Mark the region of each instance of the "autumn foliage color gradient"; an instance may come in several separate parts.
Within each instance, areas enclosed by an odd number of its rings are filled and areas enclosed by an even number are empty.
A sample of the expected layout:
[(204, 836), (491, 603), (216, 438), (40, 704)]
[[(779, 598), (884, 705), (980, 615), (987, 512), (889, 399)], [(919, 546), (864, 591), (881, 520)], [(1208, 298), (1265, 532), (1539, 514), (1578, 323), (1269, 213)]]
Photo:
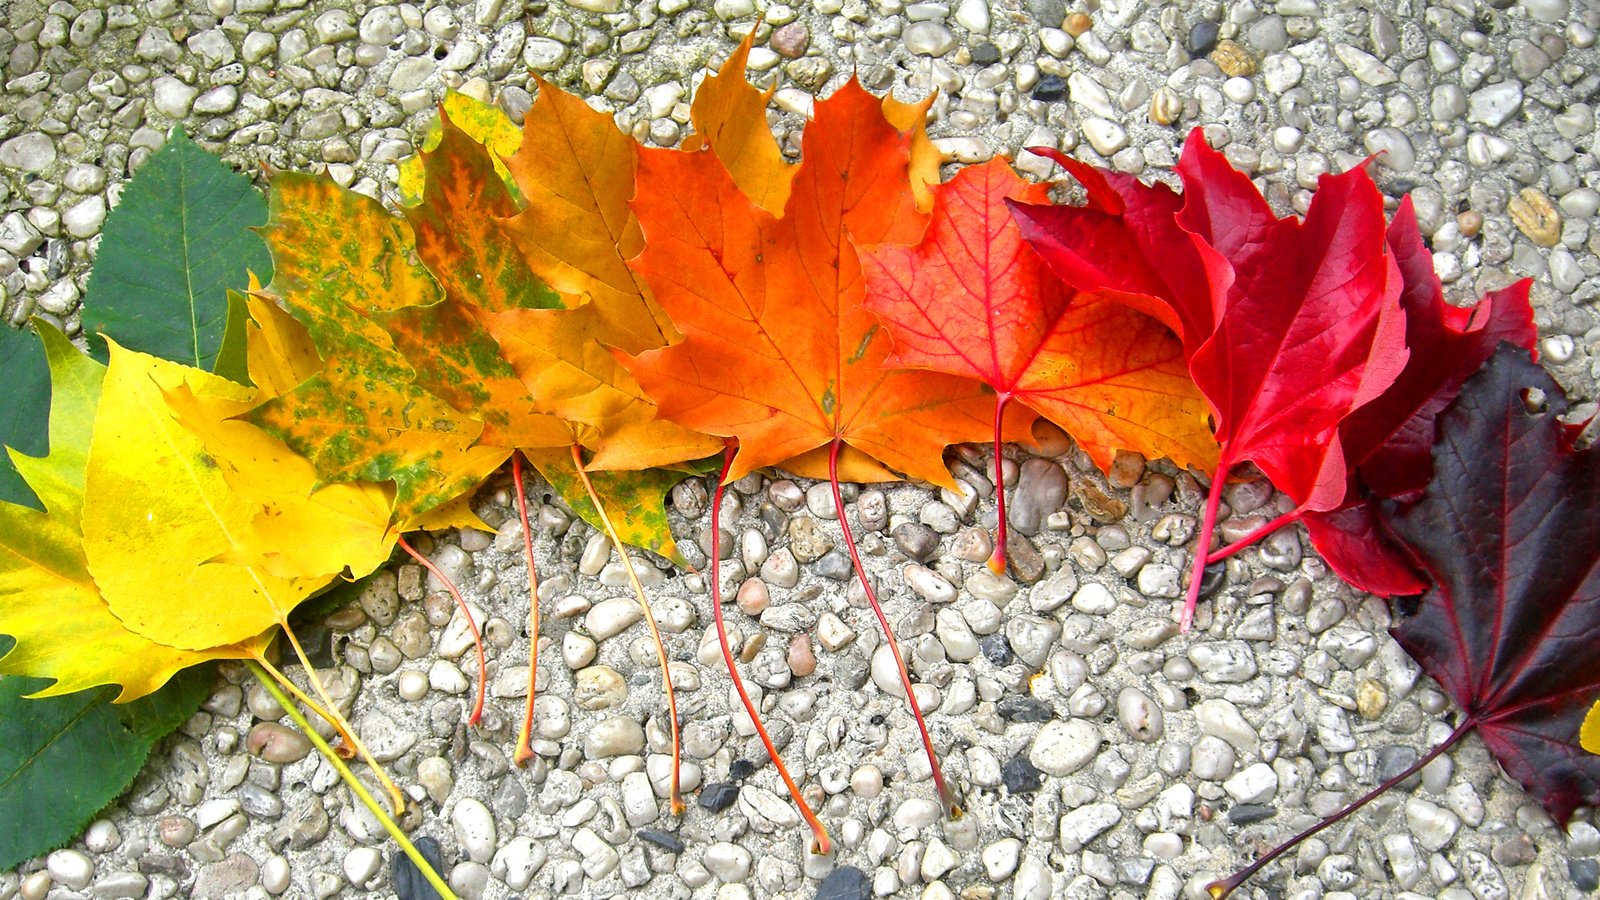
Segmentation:
[[(1535, 338), (1526, 282), (1491, 293), (1470, 309), (1446, 304), (1408, 199), (1386, 220), (1384, 198), (1364, 167), (1323, 177), (1305, 218), (1277, 216), (1252, 182), (1192, 132), (1177, 169), (1181, 193), (1046, 151), (1084, 202), (1060, 204), (998, 157), (939, 181), (939, 158), (925, 131), (926, 107), (873, 97), (853, 80), (816, 105), (796, 164), (785, 160), (766, 124), (767, 93), (745, 82), (746, 45), (702, 85), (691, 110), (695, 132), (680, 149), (641, 148), (604, 114), (546, 83), (519, 130), (489, 107), (452, 95), (427, 150), (402, 170), (402, 216), (319, 175), (274, 176), (267, 239), (276, 274), (247, 297), (248, 385), (113, 345), (108, 368), (76, 356), (63, 337), (40, 325), (56, 386), (49, 457), (16, 459), (46, 509), (0, 506), (0, 632), (18, 638), (0, 671), (57, 679), (46, 694), (117, 683), (125, 701), (153, 691), (179, 669), (214, 657), (259, 659), (295, 605), (329, 583), (374, 571), (414, 529), (481, 526), (468, 503), (474, 489), (509, 459), (530, 463), (578, 514), (617, 540), (684, 562), (667, 528), (664, 495), (680, 479), (721, 469), (720, 485), (769, 468), (833, 481), (838, 521), (853, 556), (856, 542), (837, 482), (908, 479), (956, 489), (943, 453), (953, 443), (993, 441), (999, 513), (993, 570), (1007, 571), (1001, 443), (1028, 440), (1036, 418), (1055, 422), (1102, 471), (1127, 452), (1199, 472), (1211, 482), (1179, 620), (1191, 627), (1206, 566), (1297, 520), (1340, 576), (1378, 596), (1424, 595), (1394, 634), (1468, 713), (1452, 742), (1475, 726), (1502, 765), (1560, 821), (1600, 799), (1600, 749), (1599, 676), (1576, 665), (1600, 628), (1595, 452), (1573, 448), (1559, 390), (1529, 358)], [(1212, 546), (1228, 479), (1266, 477), (1294, 506), (1236, 547)], [(1574, 531), (1547, 535), (1529, 507), (1462, 500), (1494, 488), (1549, 504)], [(959, 799), (938, 770), (934, 735), (913, 705), (939, 793), (952, 810)], [(828, 835), (773, 752), (822, 849)], [(1553, 558), (1563, 578), (1533, 578)], [(1547, 406), (1524, 408), (1535, 387)]]

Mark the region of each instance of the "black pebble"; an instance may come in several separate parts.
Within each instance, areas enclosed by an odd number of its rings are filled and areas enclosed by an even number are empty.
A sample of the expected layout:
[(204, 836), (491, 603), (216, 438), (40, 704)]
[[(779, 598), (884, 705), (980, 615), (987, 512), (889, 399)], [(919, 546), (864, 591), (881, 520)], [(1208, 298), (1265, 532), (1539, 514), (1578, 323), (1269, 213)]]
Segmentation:
[(1192, 56), (1203, 56), (1210, 53), (1215, 47), (1218, 40), (1220, 28), (1218, 23), (1206, 20), (1202, 20), (1193, 24), (1188, 37), (1188, 50)]
[(870, 879), (865, 872), (858, 868), (849, 865), (835, 870), (825, 877), (817, 889), (816, 900), (868, 900), (872, 896)]
[(1010, 664), (1015, 658), (1004, 634), (997, 633), (981, 637), (980, 642), (980, 649), (986, 659), (996, 666), (1005, 666)]
[(1003, 763), (1001, 771), (1003, 783), (1012, 794), (1023, 794), (1035, 792), (1041, 787), (1044, 774), (1024, 756), (1019, 755)]
[(1207, 566), (1202, 574), (1200, 597), (1205, 598), (1210, 596), (1218, 590), (1226, 580), (1226, 562), (1218, 562)]
[(1000, 50), (991, 42), (983, 42), (971, 48), (971, 55), (973, 62), (982, 65), (990, 65), (1000, 60)]
[(729, 777), (736, 781), (743, 781), (756, 772), (756, 765), (748, 760), (740, 758), (735, 760), (730, 764)]
[(713, 812), (720, 812), (732, 806), (736, 800), (739, 792), (739, 785), (727, 782), (704, 785), (699, 795), (698, 802), (701, 807)]
[(1593, 858), (1571, 859), (1568, 863), (1569, 875), (1574, 885), (1580, 892), (1591, 893), (1600, 888), (1600, 862)]
[[(392, 856), (391, 875), (392, 886), (399, 900), (441, 900), (440, 895), (426, 879), (418, 868), (406, 854), (397, 852)], [(447, 875), (443, 862), (442, 850), (438, 842), (432, 837), (424, 836), (414, 841), (415, 846), (436, 872), (443, 877)]]
[(1057, 75), (1045, 75), (1039, 79), (1032, 92), (1033, 98), (1040, 101), (1048, 102), (1061, 99), (1066, 95), (1067, 87), (1066, 80)]
[(675, 854), (681, 853), (685, 849), (685, 845), (680, 839), (669, 833), (654, 829), (640, 829), (637, 833), (638, 837), (663, 849)]
[(1049, 722), (1054, 716), (1050, 707), (1035, 698), (1022, 696), (1009, 696), (997, 701), (996, 710), (1001, 718), (1010, 722), (1027, 723)]
[(1229, 822), (1239, 825), (1243, 825), (1271, 818), (1277, 814), (1277, 810), (1273, 807), (1261, 804), (1240, 804), (1231, 808), (1228, 813)]

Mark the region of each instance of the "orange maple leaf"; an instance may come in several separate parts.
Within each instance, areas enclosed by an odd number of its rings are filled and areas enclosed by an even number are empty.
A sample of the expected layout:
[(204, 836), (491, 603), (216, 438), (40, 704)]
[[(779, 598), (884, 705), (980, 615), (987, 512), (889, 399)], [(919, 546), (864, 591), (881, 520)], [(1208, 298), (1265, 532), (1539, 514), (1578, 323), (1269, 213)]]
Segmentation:
[[(862, 306), (861, 268), (850, 238), (866, 243), (916, 241), (926, 224), (911, 190), (911, 136), (886, 120), (881, 103), (853, 81), (816, 106), (816, 119), (807, 128), (784, 217), (775, 217), (745, 196), (713, 153), (643, 150), (634, 209), (648, 239), (634, 264), (684, 337), (669, 347), (621, 358), (667, 418), (697, 430), (740, 439), (730, 479), (779, 463), (802, 475), (826, 477), (825, 452), (838, 440), (853, 450), (844, 456), (847, 477), (880, 480), (895, 471), (942, 485), (954, 486), (941, 458), (945, 445), (988, 437), (994, 395), (975, 382), (938, 373), (887, 368), (889, 341), (874, 316)], [(1010, 424), (1017, 433), (1028, 417), (1019, 415)]]

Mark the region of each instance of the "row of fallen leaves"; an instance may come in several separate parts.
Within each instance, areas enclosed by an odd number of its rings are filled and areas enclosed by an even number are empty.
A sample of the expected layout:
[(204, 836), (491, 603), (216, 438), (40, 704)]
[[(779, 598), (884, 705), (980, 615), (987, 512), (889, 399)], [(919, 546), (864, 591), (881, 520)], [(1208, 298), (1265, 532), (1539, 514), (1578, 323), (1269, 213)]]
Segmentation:
[[(853, 82), (816, 105), (797, 166), (784, 161), (764, 116), (769, 95), (744, 81), (745, 45), (694, 96), (694, 134), (681, 149), (642, 149), (584, 102), (545, 84), (522, 129), (464, 96), (447, 99), (433, 146), (402, 172), (402, 217), (320, 176), (275, 175), (266, 237), (276, 275), (233, 299), (246, 350), (236, 381), (112, 345), (104, 371), (43, 327), (55, 388), (49, 456), (16, 462), (46, 511), (1, 505), (0, 631), (18, 638), (0, 671), (56, 679), (40, 696), (117, 683), (125, 701), (153, 691), (180, 669), (213, 658), (259, 659), (294, 605), (334, 580), (372, 572), (413, 529), (478, 524), (466, 501), (492, 470), (527, 458), (582, 516), (633, 544), (681, 561), (666, 526), (663, 493), (726, 447), (722, 482), (771, 466), (839, 482), (911, 478), (955, 488), (941, 456), (949, 443), (995, 440), (1019, 440), (1037, 414), (1062, 426), (1102, 470), (1125, 451), (1213, 473), (1182, 619), (1191, 622), (1204, 567), (1273, 529), (1300, 519), (1331, 566), (1358, 587), (1386, 597), (1429, 592), (1395, 634), (1469, 713), (1452, 741), (1475, 726), (1507, 769), (1563, 822), (1579, 804), (1600, 802), (1595, 761), (1577, 751), (1579, 723), (1600, 676), (1571, 662), (1600, 613), (1586, 570), (1600, 546), (1571, 534), (1588, 522), (1561, 517), (1559, 539), (1531, 523), (1511, 540), (1483, 547), (1484, 535), (1529, 513), (1527, 503), (1504, 505), (1479, 522), (1452, 506), (1494, 484), (1565, 506), (1593, 500), (1593, 457), (1572, 449), (1559, 390), (1527, 358), (1495, 350), (1503, 340), (1530, 350), (1535, 337), (1525, 282), (1461, 310), (1446, 303), (1408, 201), (1386, 223), (1382, 196), (1363, 169), (1324, 178), (1304, 220), (1274, 216), (1252, 183), (1192, 134), (1179, 165), (1182, 194), (1051, 153), (1082, 189), (1083, 205), (1055, 205), (1001, 160), (966, 168), (942, 185), (922, 106), (872, 97)], [(1238, 545), (1210, 552), (1224, 483), (1248, 463), (1297, 504)], [(1545, 466), (1532, 473), (1482, 451), (1494, 436), (1521, 439)], [(1531, 583), (1545, 550), (1575, 571), (1571, 584)], [(1520, 388), (1540, 387), (1549, 420), (1521, 415)], [(1436, 422), (1473, 374), (1494, 358), (1472, 393)], [(1003, 491), (993, 567), (1005, 567)], [(826, 834), (794, 789), (821, 843)]]

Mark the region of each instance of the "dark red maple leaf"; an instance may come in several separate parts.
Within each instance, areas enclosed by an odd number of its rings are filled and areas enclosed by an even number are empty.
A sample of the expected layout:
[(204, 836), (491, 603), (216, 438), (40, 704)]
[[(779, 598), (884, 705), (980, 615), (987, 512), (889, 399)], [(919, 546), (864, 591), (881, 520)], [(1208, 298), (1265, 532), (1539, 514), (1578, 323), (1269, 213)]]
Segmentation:
[[(1438, 439), (1432, 451), (1433, 480), (1418, 500), (1385, 500), (1377, 509), (1385, 525), (1434, 583), (1415, 612), (1390, 629), (1395, 638), (1464, 710), (1465, 716), (1444, 743), (1340, 813), (1292, 839), (1226, 881), (1212, 886), (1211, 894), (1220, 899), (1291, 846), (1342, 819), (1415, 772), (1475, 729), (1500, 766), (1564, 826), (1579, 805), (1600, 805), (1600, 758), (1580, 747), (1580, 731), (1587, 710), (1600, 694), (1600, 671), (1593, 645), (1600, 621), (1600, 449), (1573, 450), (1570, 429), (1557, 418), (1569, 408), (1561, 388), (1521, 349), (1502, 345), (1437, 419)], [(1527, 403), (1531, 390), (1543, 394), (1543, 410), (1530, 413)]]
[[(1386, 501), (1380, 515), (1434, 583), (1415, 615), (1396, 624), (1392, 634), (1468, 713), (1463, 727), (1475, 727), (1502, 767), (1564, 825), (1578, 805), (1600, 805), (1600, 757), (1584, 753), (1577, 743), (1586, 708), (1600, 695), (1600, 667), (1593, 644), (1600, 631), (1600, 450), (1575, 451), (1560, 417), (1569, 408), (1563, 390), (1521, 350), (1502, 346), (1439, 418), (1438, 442), (1433, 451), (1434, 479), (1419, 501)], [(1523, 397), (1532, 388), (1544, 393), (1544, 411), (1530, 415)]]

